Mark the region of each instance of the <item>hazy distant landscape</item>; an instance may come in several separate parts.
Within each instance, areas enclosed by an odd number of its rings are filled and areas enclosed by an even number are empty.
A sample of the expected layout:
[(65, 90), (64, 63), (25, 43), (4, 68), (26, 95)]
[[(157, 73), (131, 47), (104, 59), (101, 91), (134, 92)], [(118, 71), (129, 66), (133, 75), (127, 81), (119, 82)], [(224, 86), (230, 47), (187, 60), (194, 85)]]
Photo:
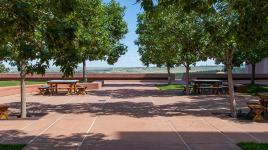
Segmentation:
[[(90, 67), (88, 68), (87, 69), (87, 73), (130, 73), (167, 73), (167, 71), (165, 67), (161, 68), (155, 67)], [(224, 66), (195, 66), (191, 67), (191, 72), (223, 72), (224, 70)], [(178, 67), (171, 69), (172, 74), (173, 73), (180, 74), (185, 72), (185, 68), (183, 67)], [(234, 69), (234, 73), (243, 73), (245, 72), (245, 68), (243, 67), (237, 67), (235, 68)], [(58, 68), (52, 68), (48, 70), (47, 69), (47, 73), (51, 73), (60, 72), (60, 69)], [(17, 73), (17, 72), (16, 68), (10, 68), (10, 73)], [(76, 71), (76, 73), (80, 73), (82, 72), (82, 68), (78, 68)]]

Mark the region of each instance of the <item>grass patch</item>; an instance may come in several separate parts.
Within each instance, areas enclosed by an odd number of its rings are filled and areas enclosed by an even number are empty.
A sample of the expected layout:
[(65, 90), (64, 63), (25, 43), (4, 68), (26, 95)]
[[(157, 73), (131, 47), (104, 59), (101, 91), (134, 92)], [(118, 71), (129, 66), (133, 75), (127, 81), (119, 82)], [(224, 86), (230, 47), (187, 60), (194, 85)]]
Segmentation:
[(248, 93), (254, 96), (258, 95), (258, 93), (263, 92), (268, 92), (268, 85), (249, 85), (248, 89)]
[(21, 150), (27, 145), (22, 144), (0, 144), (0, 150)]
[(158, 86), (155, 86), (161, 90), (165, 91), (168, 90), (184, 90), (184, 85), (180, 84), (167, 84), (163, 85), (156, 85)]
[[(0, 87), (17, 86), (21, 85), (20, 84), (20, 81), (14, 81), (16, 80), (12, 81), (0, 81)], [(26, 81), (26, 85), (31, 85), (40, 84), (44, 84), (47, 82), (35, 81)]]
[(249, 143), (246, 142), (244, 143), (239, 143), (238, 146), (244, 150), (268, 150), (268, 144), (266, 143), (259, 143), (247, 142)]

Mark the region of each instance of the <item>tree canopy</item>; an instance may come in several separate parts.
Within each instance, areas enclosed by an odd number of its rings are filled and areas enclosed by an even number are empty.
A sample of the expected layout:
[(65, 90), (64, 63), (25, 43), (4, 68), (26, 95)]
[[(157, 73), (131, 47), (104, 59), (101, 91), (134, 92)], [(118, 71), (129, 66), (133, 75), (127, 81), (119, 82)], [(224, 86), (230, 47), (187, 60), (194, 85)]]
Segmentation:
[(48, 66), (47, 56), (49, 52), (45, 49), (44, 42), (41, 31), (41, 25), (43, 21), (43, 12), (39, 10), (40, 1), (37, 0), (33, 1), (14, 1), (4, 0), (0, 2), (1, 11), (0, 14), (1, 26), (0, 30), (1, 36), (0, 48), (1, 60), (5, 60), (10, 62), (12, 66), (17, 66), (20, 71), (23, 71), (23, 74), (32, 73), (34, 72), (43, 73)]
[(107, 26), (107, 30), (110, 32), (109, 37), (111, 44), (110, 48), (108, 49), (110, 50), (107, 56), (107, 60), (108, 64), (113, 64), (117, 62), (120, 56), (124, 55), (125, 54), (127, 50), (127, 46), (123, 45), (121, 40), (124, 38), (125, 34), (127, 34), (128, 31), (127, 24), (124, 20), (124, 13), (126, 8), (125, 7), (121, 7), (119, 3), (114, 0), (112, 0), (106, 7), (106, 13), (108, 21), (107, 20), (108, 25)]
[(86, 60), (93, 61), (98, 60), (102, 60), (106, 61), (110, 64), (114, 64), (121, 55), (125, 54), (127, 47), (121, 43), (121, 40), (127, 32), (127, 25), (123, 18), (124, 14), (125, 8), (120, 6), (121, 5), (113, 0), (106, 4), (105, 4), (100, 0), (76, 0), (73, 4), (69, 6), (66, 13), (65, 11), (59, 12), (61, 8), (62, 4), (52, 12), (54, 17), (49, 20), (49, 24), (46, 31), (46, 38), (49, 44), (50, 42), (49, 48), (53, 50), (54, 64), (61, 67), (61, 70), (65, 76), (72, 76), (74, 70), (78, 65), (79, 63), (84, 62), (84, 66)]
[(159, 7), (155, 10), (156, 14), (152, 16), (148, 13), (141, 14), (138, 18), (138, 26), (137, 33), (140, 35), (136, 43), (139, 45), (139, 53), (140, 53), (142, 62), (146, 65), (152, 64), (156, 64), (158, 66), (165, 66), (169, 69), (175, 66), (182, 65), (186, 67), (187, 73), (187, 78), (189, 78), (190, 65), (194, 65), (197, 61), (201, 60), (205, 60), (207, 58), (202, 56), (202, 44), (204, 39), (206, 35), (202, 26), (202, 21), (198, 16), (193, 13), (186, 13), (180, 8), (174, 6), (170, 6), (163, 9)]

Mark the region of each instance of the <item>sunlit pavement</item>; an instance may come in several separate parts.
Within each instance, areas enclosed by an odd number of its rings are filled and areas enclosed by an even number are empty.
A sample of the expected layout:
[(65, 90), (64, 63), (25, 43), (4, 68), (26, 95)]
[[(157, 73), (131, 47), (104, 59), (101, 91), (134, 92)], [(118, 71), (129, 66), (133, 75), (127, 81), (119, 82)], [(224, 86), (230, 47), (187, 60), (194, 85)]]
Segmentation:
[[(119, 81), (115, 82), (105, 82), (105, 87), (101, 90), (89, 92), (87, 96), (44, 96), (29, 94), (27, 98), (28, 104), (28, 110), (31, 117), (24, 120), (19, 119), (11, 115), (10, 120), (4, 121), (0, 121), (0, 143), (15, 143), (28, 144), (25, 150), (41, 150), (43, 149), (54, 150), (78, 149), (83, 150), (211, 150), (240, 150), (235, 144), (243, 141), (264, 142), (268, 142), (268, 127), (267, 122), (261, 123), (256, 123), (249, 120), (239, 120), (233, 119), (227, 116), (228, 108), (228, 100), (226, 96), (211, 95), (193, 96), (185, 96), (179, 91), (160, 91), (153, 86), (158, 82)], [(19, 95), (0, 97), (1, 104), (8, 104), (11, 108), (11, 112), (14, 115), (18, 112), (20, 99)], [(244, 111), (247, 111), (246, 102), (257, 98), (245, 95), (237, 94), (238, 103), (238, 107)]]

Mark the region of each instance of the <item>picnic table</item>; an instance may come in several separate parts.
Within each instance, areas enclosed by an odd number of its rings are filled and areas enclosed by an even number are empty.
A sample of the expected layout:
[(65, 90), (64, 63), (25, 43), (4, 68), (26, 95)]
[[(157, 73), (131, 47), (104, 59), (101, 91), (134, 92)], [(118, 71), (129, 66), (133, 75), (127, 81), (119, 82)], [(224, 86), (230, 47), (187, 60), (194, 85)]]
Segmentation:
[(264, 92), (266, 93), (259, 93), (258, 95), (260, 99), (259, 102), (254, 101), (250, 102), (247, 103), (248, 106), (250, 110), (248, 114), (248, 116), (252, 116), (254, 117), (253, 119), (254, 121), (258, 121), (259, 122), (264, 120), (263, 116), (262, 115), (266, 110), (267, 112), (268, 96), (268, 92)]
[(1, 104), (0, 105), (0, 120), (3, 119), (8, 119), (8, 110), (9, 106)]
[(80, 81), (78, 80), (51, 80), (46, 83), (49, 85), (49, 86), (52, 93), (56, 93), (57, 95), (58, 91), (58, 85), (60, 84), (67, 85), (65, 84), (69, 85), (68, 92), (68, 93), (73, 94), (71, 93), (76, 93), (77, 89), (77, 83)]
[(204, 90), (213, 90), (216, 92), (214, 93), (219, 93), (219, 91), (223, 82), (222, 80), (214, 80), (204, 79), (206, 80), (202, 79), (195, 79), (191, 81), (193, 85), (193, 89), (194, 93), (202, 94)]
[(253, 113), (254, 115), (254, 116), (253, 120), (259, 122), (263, 121), (264, 119), (262, 115), (262, 114), (265, 110), (265, 107), (257, 103), (253, 104), (255, 103), (248, 103), (248, 107), (250, 108), (250, 112), (247, 114), (251, 116)]
[(259, 93), (258, 95), (260, 98), (260, 104), (266, 108), (267, 110), (268, 100), (268, 92), (263, 92), (265, 93)]

